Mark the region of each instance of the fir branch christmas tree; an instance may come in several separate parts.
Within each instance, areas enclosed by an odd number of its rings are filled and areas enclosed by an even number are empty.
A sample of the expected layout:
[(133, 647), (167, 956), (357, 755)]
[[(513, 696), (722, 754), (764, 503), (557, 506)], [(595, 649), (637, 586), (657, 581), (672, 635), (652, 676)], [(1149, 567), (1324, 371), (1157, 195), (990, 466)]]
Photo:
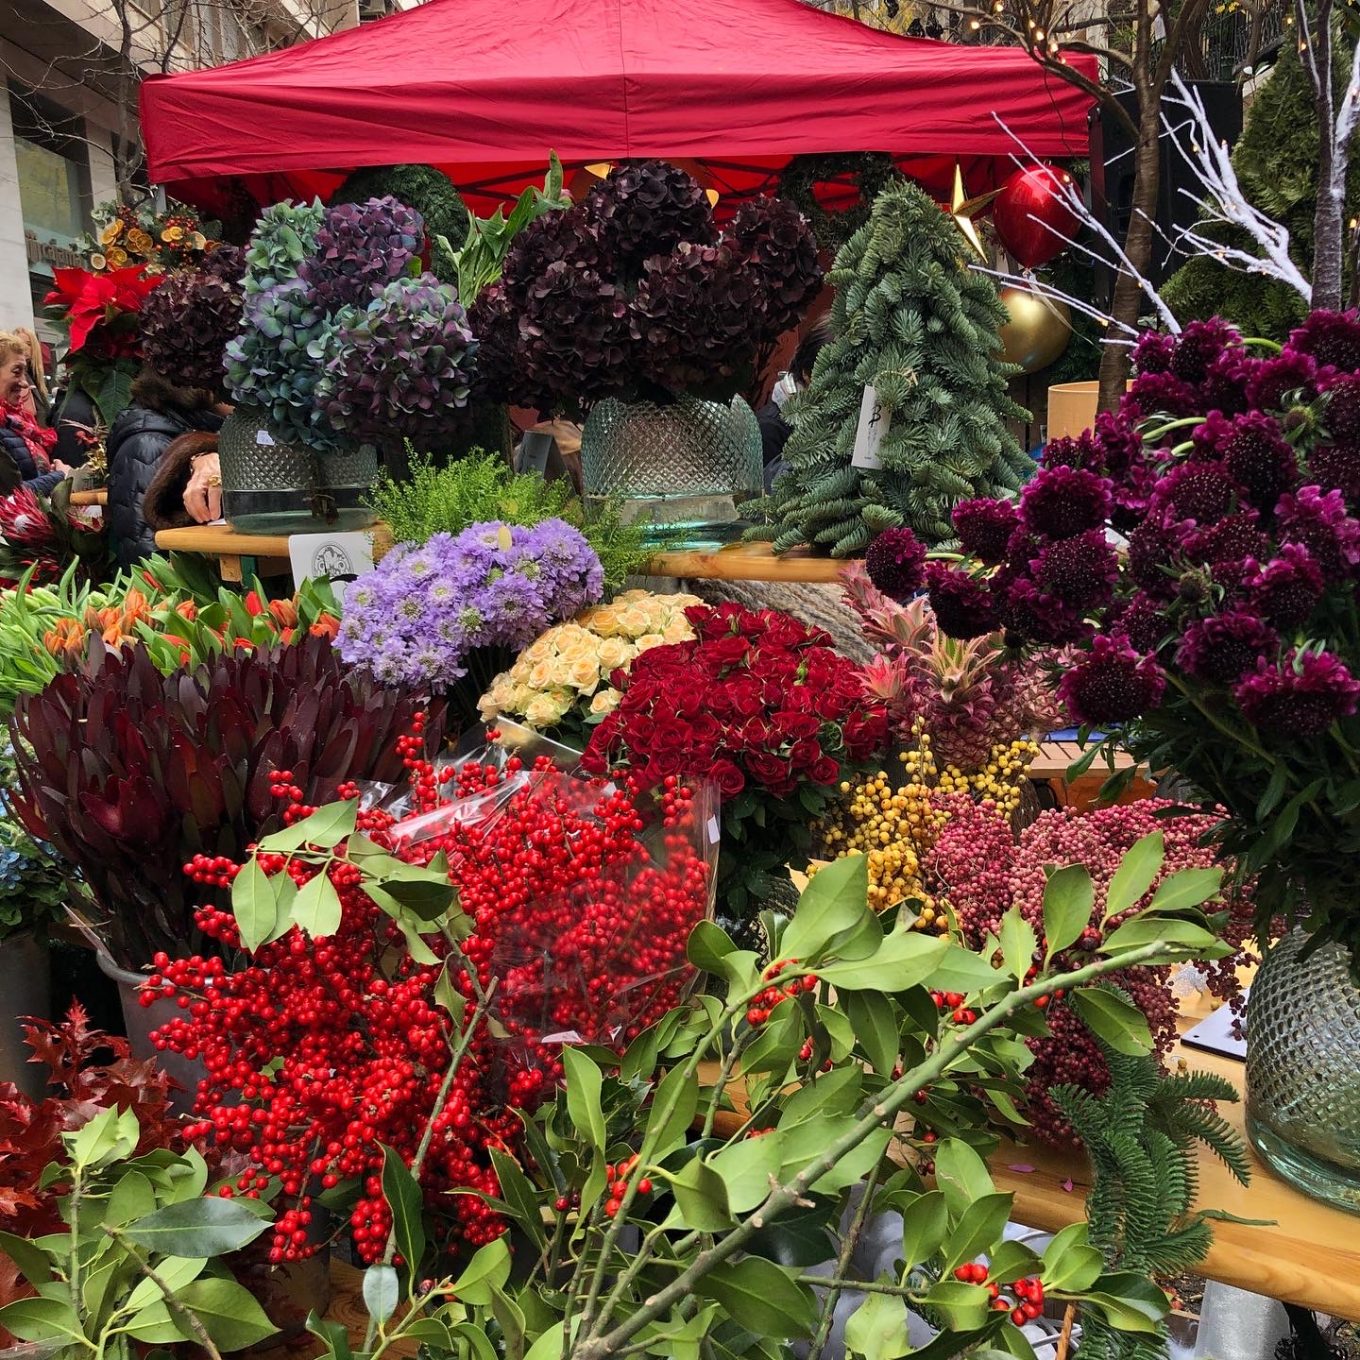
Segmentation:
[[(949, 217), (917, 187), (905, 182), (888, 186), (875, 200), (868, 222), (843, 245), (829, 278), (836, 291), (831, 317), (832, 339), (819, 354), (808, 388), (785, 408), (794, 428), (783, 454), (789, 467), (778, 480), (766, 509), (771, 522), (757, 527), (748, 536), (773, 539), (775, 552), (810, 543), (840, 556), (861, 553), (876, 533), (903, 524), (929, 544), (952, 540), (951, 509), (959, 499), (1016, 492), (1034, 468), (1004, 422), (1028, 416), (1007, 394), (1007, 379), (1018, 370), (998, 359), (998, 330), (1007, 317), (990, 279), (966, 267), (963, 238)], [(879, 469), (851, 465), (865, 386), (874, 387), (888, 428), (878, 451)]]

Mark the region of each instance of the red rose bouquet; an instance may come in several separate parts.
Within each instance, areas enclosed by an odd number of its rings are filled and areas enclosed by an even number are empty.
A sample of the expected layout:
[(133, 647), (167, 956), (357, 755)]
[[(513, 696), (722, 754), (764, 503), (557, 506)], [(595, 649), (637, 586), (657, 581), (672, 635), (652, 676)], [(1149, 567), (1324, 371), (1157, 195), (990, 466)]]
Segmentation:
[(789, 882), (789, 865), (805, 866), (811, 856), (811, 823), (826, 810), (846, 775), (865, 767), (882, 751), (888, 734), (884, 705), (866, 694), (862, 668), (832, 650), (830, 635), (775, 610), (751, 611), (734, 604), (687, 609), (695, 640), (649, 649), (612, 680), (624, 693), (619, 706), (597, 726), (583, 758), (583, 768), (596, 774), (625, 769), (643, 787), (696, 778), (711, 781), (722, 794), (722, 839), (718, 883), (720, 914), (747, 922)]

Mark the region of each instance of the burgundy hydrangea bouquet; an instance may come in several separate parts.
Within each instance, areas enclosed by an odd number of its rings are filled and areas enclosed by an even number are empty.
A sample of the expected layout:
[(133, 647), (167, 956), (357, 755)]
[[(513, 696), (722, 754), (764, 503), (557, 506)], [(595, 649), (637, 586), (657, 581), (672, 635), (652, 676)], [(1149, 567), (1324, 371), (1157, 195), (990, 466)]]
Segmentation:
[(811, 826), (837, 795), (841, 781), (880, 756), (887, 739), (887, 714), (882, 702), (867, 694), (863, 668), (834, 651), (829, 634), (780, 612), (727, 604), (686, 609), (695, 639), (646, 650), (611, 681), (624, 692), (620, 704), (595, 729), (582, 760), (583, 769), (599, 774), (625, 770), (641, 788), (697, 778), (713, 783), (722, 795), (722, 844), (718, 872), (719, 910), (733, 923), (750, 920), (789, 886), (789, 865), (805, 868), (811, 856)]
[(1336, 940), (1360, 952), (1360, 637), (1360, 518), (1360, 323), (1355, 314), (1317, 311), (1280, 347), (1243, 338), (1221, 320), (1191, 323), (1180, 336), (1146, 335), (1135, 351), (1136, 377), (1117, 414), (1101, 416), (1091, 432), (1049, 444), (1038, 473), (1017, 502), (963, 501), (953, 516), (968, 565), (927, 564), (929, 594), (941, 627), (961, 638), (1003, 627), (1016, 645), (1075, 644), (1085, 655), (1062, 678), (1060, 693), (1075, 721), (1104, 733), (1157, 770), (1171, 769), (1232, 816), (1220, 827), (1221, 844), (1257, 882), (1258, 927), (1277, 915), (1303, 920), (1316, 942)]

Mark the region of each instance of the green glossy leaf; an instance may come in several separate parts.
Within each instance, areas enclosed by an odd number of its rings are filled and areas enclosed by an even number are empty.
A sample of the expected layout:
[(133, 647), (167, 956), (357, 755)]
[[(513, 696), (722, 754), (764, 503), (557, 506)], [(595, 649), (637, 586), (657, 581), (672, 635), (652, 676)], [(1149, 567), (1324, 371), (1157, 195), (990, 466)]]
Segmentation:
[(979, 1154), (968, 1144), (959, 1139), (944, 1139), (937, 1145), (935, 1158), (937, 1187), (943, 1192), (950, 1214), (956, 1218), (961, 1215), (969, 1204), (994, 1192), (994, 1186), (985, 1163)]
[(1149, 912), (1175, 912), (1198, 906), (1217, 895), (1221, 890), (1223, 872), (1221, 867), (1207, 868), (1187, 868), (1169, 876), (1158, 887), (1149, 905)]
[(525, 1360), (559, 1360), (562, 1352), (564, 1333), (564, 1322), (558, 1321), (537, 1337), (526, 1354)]
[[(167, 1257), (156, 1262), (155, 1269), (160, 1280), (173, 1292), (179, 1290), (201, 1274), (207, 1263), (207, 1258)], [(126, 1301), (126, 1306), (131, 1310), (135, 1311), (164, 1298), (161, 1289), (154, 1281), (144, 1277), (133, 1288)]]
[(383, 1155), (382, 1184), (384, 1197), (392, 1214), (395, 1245), (405, 1262), (408, 1271), (414, 1274), (424, 1256), (426, 1241), (423, 1223), (423, 1196), (419, 1185), (401, 1156), (390, 1147), (381, 1144)]
[(606, 1129), (601, 1100), (602, 1074), (597, 1064), (575, 1047), (565, 1046), (562, 1050), (562, 1058), (565, 1070), (566, 1095), (568, 1112), (577, 1130), (587, 1137), (594, 1148), (604, 1150), (606, 1143)]
[[(697, 1113), (699, 1098), (699, 1084), (696, 1076), (676, 1067), (667, 1072), (658, 1085), (649, 1111), (644, 1133), (644, 1145), (650, 1145), (652, 1161), (660, 1160), (686, 1142), (688, 1131)], [(673, 1101), (674, 1105), (669, 1114), (664, 1113)]]
[(1043, 915), (1045, 938), (1045, 963), (1076, 940), (1090, 924), (1093, 907), (1094, 891), (1090, 874), (1083, 865), (1070, 865), (1057, 870), (1048, 878), (1043, 899)]
[(397, 1271), (393, 1266), (380, 1264), (372, 1264), (364, 1271), (362, 1283), (362, 1295), (369, 1315), (380, 1327), (394, 1313), (400, 1300), (400, 1291)]
[(0, 1251), (7, 1255), (29, 1283), (36, 1286), (45, 1282), (53, 1277), (49, 1256), (29, 1240), (0, 1230)]
[(103, 1223), (109, 1226), (119, 1227), (152, 1212), (157, 1204), (155, 1192), (149, 1179), (138, 1171), (130, 1170), (123, 1174), (110, 1192), (102, 1219)]
[(779, 1129), (757, 1138), (740, 1140), (720, 1150), (708, 1159), (709, 1165), (720, 1177), (726, 1189), (728, 1206), (733, 1213), (740, 1214), (753, 1210), (765, 1201), (772, 1189), (772, 1179), (780, 1170), (782, 1159), (781, 1135)]
[(1006, 981), (1005, 975), (992, 968), (987, 960), (957, 945), (949, 944), (925, 981), (932, 989), (956, 992), (969, 996), (996, 986)]
[(11, 1303), (0, 1309), (0, 1327), (23, 1341), (36, 1342), (58, 1340), (81, 1342), (83, 1335), (71, 1305), (61, 1300), (42, 1298), (26, 1298)]
[(1152, 1051), (1152, 1039), (1146, 1016), (1124, 996), (1108, 989), (1097, 987), (1077, 990), (1068, 995), (1068, 1002), (1091, 1031), (1117, 1053), (1138, 1057)]
[(453, 1284), (452, 1289), (459, 1299), (476, 1306), (488, 1306), (494, 1294), (504, 1286), (509, 1277), (511, 1262), (508, 1246), (504, 1238), (497, 1238), (477, 1251), (463, 1272)]
[(231, 890), (231, 903), (233, 915), (239, 928), (242, 948), (248, 951), (254, 950), (271, 938), (279, 921), (279, 901), (275, 879), (265, 874), (257, 859), (253, 855), (233, 880)]
[(1209, 958), (1222, 956), (1221, 943), (1214, 934), (1205, 928), (1185, 920), (1160, 918), (1140, 914), (1117, 928), (1101, 945), (1101, 953), (1111, 956), (1157, 944), (1165, 945), (1165, 960), (1184, 957)]
[(468, 1343), (473, 1360), (500, 1360), (495, 1349), (486, 1334), (485, 1329), (466, 1322), (453, 1325), (449, 1330), (454, 1343), (461, 1341)]
[(944, 1249), (946, 1270), (950, 1270), (990, 1250), (1001, 1239), (1012, 1208), (1013, 1196), (1009, 1194), (994, 1193), (983, 1196), (966, 1206), (948, 1236)]
[(275, 853), (290, 853), (308, 844), (329, 851), (354, 832), (359, 805), (357, 800), (346, 800), (325, 805), (317, 809), (311, 816), (304, 818), (290, 826), (263, 838), (259, 844), (262, 849)]
[(334, 935), (341, 925), (342, 907), (338, 893), (326, 872), (320, 871), (298, 890), (290, 910), (290, 919), (308, 935), (314, 938)]
[(270, 1226), (269, 1222), (233, 1199), (208, 1196), (167, 1205), (127, 1225), (123, 1231), (137, 1245), (165, 1255), (192, 1258), (200, 1256), (212, 1257), (238, 1250), (262, 1235)]
[(862, 925), (869, 913), (867, 904), (868, 862), (866, 856), (854, 855), (837, 860), (819, 869), (802, 893), (793, 917), (780, 942), (780, 955), (806, 962), (818, 962), (827, 952), (834, 953), (837, 939), (851, 934)]
[(981, 1328), (987, 1320), (992, 1297), (984, 1286), (968, 1284), (952, 1279), (945, 1279), (934, 1284), (925, 1296), (929, 1306), (940, 1314), (949, 1328), (959, 1332)]
[(490, 1155), (500, 1188), (500, 1196), (512, 1209), (515, 1220), (530, 1238), (540, 1246), (546, 1243), (546, 1236), (537, 1193), (517, 1161), (499, 1148), (491, 1147)]
[(818, 970), (818, 976), (841, 991), (870, 990), (891, 993), (902, 991), (928, 981), (950, 950), (947, 941), (924, 933), (899, 931), (884, 938), (878, 950), (868, 958), (826, 965)]
[(905, 1267), (910, 1268), (931, 1258), (941, 1249), (949, 1228), (949, 1216), (944, 1194), (938, 1190), (932, 1190), (915, 1196), (907, 1202), (898, 1206), (903, 1219), (903, 1256)]
[(849, 991), (840, 998), (840, 1003), (854, 1031), (858, 1043), (874, 1069), (881, 1076), (888, 1077), (896, 1066), (899, 1055), (899, 1027), (892, 1001), (882, 994), (870, 991)]
[(1005, 968), (1017, 981), (1023, 983), (1026, 975), (1034, 963), (1034, 955), (1037, 948), (1037, 939), (1034, 929), (1022, 916), (1019, 906), (1015, 904), (1004, 914), (1000, 923), (999, 940)]
[[(826, 1150), (829, 1143), (849, 1130), (856, 1121), (854, 1116), (832, 1116), (780, 1130), (783, 1158), (780, 1179), (784, 1181), (807, 1170)], [(891, 1139), (891, 1130), (884, 1128), (870, 1133), (835, 1165), (808, 1183), (808, 1188), (827, 1194), (857, 1183), (879, 1163)]]
[(457, 902), (457, 891), (445, 876), (405, 875), (399, 877), (389, 876), (384, 878), (381, 889), (385, 896), (424, 923), (434, 922), (446, 914)]
[(822, 1120), (832, 1116), (851, 1114), (861, 1102), (862, 1074), (857, 1067), (849, 1066), (820, 1075), (796, 1090), (785, 1103), (779, 1120), (780, 1128), (786, 1130), (811, 1119)]
[(735, 1223), (728, 1200), (727, 1189), (722, 1177), (700, 1157), (693, 1157), (679, 1172), (668, 1176), (682, 1225), (687, 1228), (704, 1232), (721, 1232), (733, 1227)]
[(466, 1000), (462, 994), (455, 989), (449, 974), (449, 965), (446, 961), (436, 982), (434, 990), (434, 996), (436, 1003), (444, 1008), (453, 1019), (455, 1029), (461, 1030), (466, 1010)]
[(811, 1335), (816, 1325), (817, 1311), (813, 1295), (809, 1289), (793, 1281), (783, 1269), (759, 1257), (748, 1257), (735, 1262), (722, 1262), (696, 1283), (696, 1292), (720, 1304), (726, 1314), (743, 1328), (769, 1337), (792, 1338)]
[(1165, 856), (1164, 837), (1161, 832), (1155, 832), (1141, 838), (1126, 852), (1110, 882), (1105, 901), (1104, 919), (1126, 912), (1141, 900), (1161, 871)]
[(867, 1360), (898, 1360), (910, 1353), (912, 1346), (909, 1334), (908, 1309), (903, 1299), (881, 1294), (869, 1294), (846, 1322), (844, 1334), (846, 1344), (853, 1354)]
[(251, 1293), (233, 1279), (205, 1278), (193, 1281), (177, 1293), (178, 1300), (183, 1307), (191, 1311), (203, 1325), (220, 1351), (227, 1352), (243, 1349), (265, 1339), (278, 1331)]

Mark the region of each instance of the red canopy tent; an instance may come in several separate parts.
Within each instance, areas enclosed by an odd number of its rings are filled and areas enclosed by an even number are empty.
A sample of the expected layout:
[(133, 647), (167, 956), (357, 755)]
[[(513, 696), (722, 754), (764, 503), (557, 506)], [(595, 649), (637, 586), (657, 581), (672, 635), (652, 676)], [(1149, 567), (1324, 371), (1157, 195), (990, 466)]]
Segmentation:
[[(1016, 49), (967, 46), (891, 35), (792, 0), (432, 0), (417, 8), (300, 46), (211, 69), (148, 79), (141, 88), (142, 125), (152, 178), (179, 196), (210, 207), (226, 177), (240, 178), (259, 202), (331, 191), (349, 169), (418, 162), (440, 167), (480, 213), (542, 177), (550, 147), (570, 166), (650, 156), (699, 162), (710, 184), (728, 199), (766, 190), (793, 155), (871, 150), (892, 153), (910, 175), (946, 195), (955, 162), (963, 163), (970, 193), (991, 187), (1010, 170), (1018, 136), (1036, 156), (1071, 157), (1086, 154), (1088, 97)], [(1067, 58), (1094, 79), (1095, 59), (1073, 54)]]

